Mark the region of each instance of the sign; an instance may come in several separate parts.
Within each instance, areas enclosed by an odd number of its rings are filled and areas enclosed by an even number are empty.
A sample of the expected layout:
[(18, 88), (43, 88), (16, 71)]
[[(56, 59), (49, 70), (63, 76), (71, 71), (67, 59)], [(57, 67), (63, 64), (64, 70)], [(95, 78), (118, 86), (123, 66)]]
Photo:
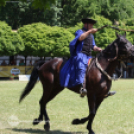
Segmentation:
[(17, 75), (26, 75), (24, 74), (29, 75), (30, 75), (32, 71), (33, 67), (34, 66), (19, 66), (13, 65), (15, 66), (0, 66), (0, 77), (11, 77), (9, 76), (14, 75), (14, 77), (20, 77)]
[(30, 79), (30, 75), (19, 75), (19, 81), (29, 81)]
[(20, 74), (20, 70), (17, 68), (12, 68), (11, 70), (11, 74), (14, 75), (19, 75)]

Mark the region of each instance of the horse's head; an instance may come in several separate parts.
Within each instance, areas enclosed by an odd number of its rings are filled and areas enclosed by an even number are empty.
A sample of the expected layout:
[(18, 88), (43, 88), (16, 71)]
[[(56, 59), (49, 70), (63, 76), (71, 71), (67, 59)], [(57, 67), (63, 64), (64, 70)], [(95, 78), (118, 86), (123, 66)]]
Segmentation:
[(116, 43), (118, 48), (118, 54), (119, 58), (123, 59), (126, 58), (131, 57), (129, 56), (134, 56), (134, 46), (130, 43), (132, 42), (129, 42), (126, 38), (126, 32), (124, 35), (120, 35), (116, 33), (117, 38), (114, 43)]
[(131, 56), (134, 56), (134, 47), (126, 38), (126, 34), (124, 35), (120, 35), (116, 33), (117, 38), (112, 44), (108, 45), (106, 49), (103, 51), (105, 55), (105, 57), (106, 57), (110, 60), (108, 61), (112, 61), (118, 58), (119, 59), (125, 59)]

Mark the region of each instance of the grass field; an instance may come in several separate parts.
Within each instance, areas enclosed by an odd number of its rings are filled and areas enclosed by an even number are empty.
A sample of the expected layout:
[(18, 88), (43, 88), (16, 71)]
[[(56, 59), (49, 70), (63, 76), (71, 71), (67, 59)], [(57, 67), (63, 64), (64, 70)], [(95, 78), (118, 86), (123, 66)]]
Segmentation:
[[(25, 99), (21, 104), (18, 103), (20, 94), (21, 94), (22, 90), (25, 86), (27, 82), (11, 81), (1, 81), (0, 84), (0, 134), (58, 134), (87, 134), (88, 132), (86, 128), (87, 123), (83, 125), (75, 126), (72, 125), (71, 122), (73, 119), (79, 117), (79, 118), (84, 117), (88, 115), (88, 107), (86, 97), (83, 99), (79, 97), (79, 95), (72, 92), (66, 89), (62, 92), (53, 100), (49, 103), (47, 107), (50, 118), (51, 126), (51, 130), (49, 133), (45, 133), (43, 128), (44, 122), (36, 126), (31, 125), (34, 118), (38, 117), (39, 111), (39, 100), (42, 94), (42, 87), (39, 81), (36, 85), (32, 91)], [(126, 80), (120, 80), (113, 83), (112, 90), (117, 91), (117, 94), (112, 97), (107, 98), (101, 105), (98, 111), (93, 124), (93, 128), (96, 134), (134, 134), (134, 80), (130, 79)]]

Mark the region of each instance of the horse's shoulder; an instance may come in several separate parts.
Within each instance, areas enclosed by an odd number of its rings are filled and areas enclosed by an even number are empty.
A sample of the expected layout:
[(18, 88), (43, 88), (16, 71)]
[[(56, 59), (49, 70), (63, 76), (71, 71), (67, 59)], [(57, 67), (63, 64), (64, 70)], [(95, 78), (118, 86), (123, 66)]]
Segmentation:
[(87, 70), (87, 74), (89, 79), (91, 80), (89, 81), (96, 81), (96, 82), (100, 80), (101, 76), (101, 73), (99, 69), (98, 71), (98, 68), (96, 66), (96, 58), (93, 58)]

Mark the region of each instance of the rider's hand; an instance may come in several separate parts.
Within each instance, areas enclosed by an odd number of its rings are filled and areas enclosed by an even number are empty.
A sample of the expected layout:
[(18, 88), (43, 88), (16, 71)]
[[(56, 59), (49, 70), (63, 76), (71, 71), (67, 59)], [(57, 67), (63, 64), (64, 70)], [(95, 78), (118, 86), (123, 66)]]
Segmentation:
[(102, 49), (98, 47), (98, 51), (101, 52), (102, 50)]
[(96, 33), (98, 30), (99, 29), (93, 28), (89, 30), (92, 32), (90, 33)]
[(100, 47), (94, 46), (93, 50), (96, 51), (97, 51), (101, 52), (102, 50)]

